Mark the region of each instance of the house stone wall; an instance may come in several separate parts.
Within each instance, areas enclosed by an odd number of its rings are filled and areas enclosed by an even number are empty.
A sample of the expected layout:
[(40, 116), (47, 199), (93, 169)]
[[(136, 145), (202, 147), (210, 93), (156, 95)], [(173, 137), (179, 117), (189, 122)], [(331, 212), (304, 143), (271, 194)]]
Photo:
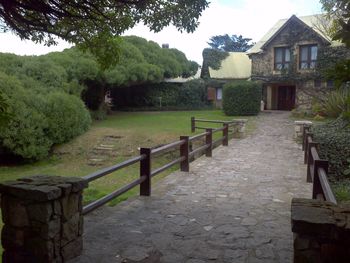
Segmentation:
[[(301, 75), (313, 73), (315, 70), (300, 70), (298, 66), (299, 62), (299, 45), (316, 44), (320, 47), (327, 45), (327, 43), (316, 32), (309, 28), (301, 22), (296, 20), (291, 20), (281, 32), (274, 37), (271, 42), (267, 45), (262, 53), (258, 54), (251, 54), (252, 64), (252, 78), (265, 80), (267, 81), (272, 80), (281, 81), (281, 76), (283, 75), (285, 81), (295, 81), (295, 75)], [(287, 71), (279, 71), (274, 70), (274, 47), (291, 47), (291, 58), (290, 69)]]

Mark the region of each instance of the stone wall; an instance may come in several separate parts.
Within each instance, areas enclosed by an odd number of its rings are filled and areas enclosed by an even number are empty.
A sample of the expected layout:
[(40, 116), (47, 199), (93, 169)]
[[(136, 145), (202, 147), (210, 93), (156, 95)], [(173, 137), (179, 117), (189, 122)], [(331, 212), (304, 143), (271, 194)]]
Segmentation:
[(294, 198), (292, 201), (292, 230), (294, 234), (294, 263), (342, 263), (349, 262), (350, 256), (350, 205), (336, 205), (332, 203), (318, 200), (308, 199), (300, 199)]
[(2, 258), (4, 263), (31, 262), (41, 263), (60, 262), (64, 262), (81, 254), (82, 250), (83, 219), (82, 212), (82, 191), (87, 186), (87, 182), (80, 178), (73, 178), (53, 176), (34, 176), (0, 184), (2, 217), (4, 224), (1, 237), (4, 250)]
[[(314, 31), (304, 25), (300, 22), (292, 19), (287, 26), (280, 31), (264, 49), (263, 53), (251, 54), (252, 64), (252, 79), (260, 79), (268, 81), (269, 79), (273, 81), (280, 82), (295, 81), (295, 75), (299, 74), (301, 75), (313, 73), (313, 70), (300, 70), (298, 66), (299, 62), (299, 45), (317, 44), (320, 48), (328, 44)], [(286, 71), (274, 71), (274, 47), (284, 47), (282, 46), (291, 47), (291, 63), (290, 70)]]

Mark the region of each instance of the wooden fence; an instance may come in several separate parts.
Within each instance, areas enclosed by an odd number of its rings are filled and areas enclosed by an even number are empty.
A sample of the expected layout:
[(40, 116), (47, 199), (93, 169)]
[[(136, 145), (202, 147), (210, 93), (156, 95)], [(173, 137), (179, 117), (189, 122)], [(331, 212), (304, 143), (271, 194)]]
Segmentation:
[(303, 141), (302, 148), (304, 152), (304, 163), (307, 164), (307, 182), (312, 182), (313, 184), (312, 198), (315, 199), (325, 200), (337, 204), (336, 199), (332, 191), (327, 177), (328, 169), (329, 164), (327, 160), (320, 159), (318, 152), (319, 143), (313, 141), (313, 135), (310, 131), (310, 126), (304, 126), (303, 131)]
[[(135, 187), (140, 185), (140, 195), (145, 196), (151, 196), (151, 178), (177, 164), (180, 164), (181, 171), (188, 172), (190, 160), (194, 158), (195, 155), (200, 156), (204, 154), (208, 157), (212, 157), (212, 149), (217, 145), (221, 144), (224, 146), (228, 146), (229, 134), (229, 127), (237, 124), (236, 121), (226, 121), (210, 120), (196, 119), (192, 116), (191, 121), (191, 129), (194, 133), (193, 126), (194, 120), (204, 122), (222, 124), (222, 127), (216, 128), (209, 128), (201, 127), (201, 129), (205, 129), (205, 132), (192, 136), (180, 136), (180, 140), (155, 148), (140, 148), (140, 155), (127, 160), (115, 165), (100, 170), (84, 177), (83, 178), (89, 182), (91, 182), (121, 169), (140, 162), (140, 169), (139, 178), (103, 197), (90, 203), (83, 207), (83, 214), (85, 215), (115, 198)], [(178, 149), (179, 147), (180, 157), (159, 168), (152, 170), (152, 160), (156, 157), (170, 151)], [(206, 139), (203, 145), (199, 144), (193, 151), (190, 146), (193, 142), (197, 142), (201, 139)], [(222, 132), (221, 136), (217, 139), (213, 141), (213, 134), (217, 133)]]

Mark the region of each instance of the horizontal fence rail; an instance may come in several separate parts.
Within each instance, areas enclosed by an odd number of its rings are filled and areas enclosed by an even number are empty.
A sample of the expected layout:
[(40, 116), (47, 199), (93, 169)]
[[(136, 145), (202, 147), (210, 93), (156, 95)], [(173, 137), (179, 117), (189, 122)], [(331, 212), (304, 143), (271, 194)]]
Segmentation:
[(327, 160), (320, 159), (318, 151), (319, 144), (313, 141), (313, 135), (310, 131), (310, 126), (303, 126), (303, 143), (302, 148), (304, 152), (304, 163), (307, 164), (307, 182), (313, 183), (312, 199), (318, 199), (328, 201), (337, 204), (337, 202), (330, 185), (327, 174), (329, 165)]
[[(192, 129), (192, 121), (199, 121), (218, 124), (223, 126), (216, 128), (203, 128), (207, 131), (193, 136), (181, 136), (179, 140), (156, 148), (140, 148), (140, 155), (127, 160), (120, 163), (100, 170), (82, 178), (90, 182), (108, 175), (114, 172), (138, 163), (140, 164), (140, 177), (126, 185), (103, 197), (84, 206), (83, 211), (84, 215), (89, 213), (101, 206), (139, 185), (140, 185), (140, 195), (145, 196), (151, 196), (151, 178), (175, 165), (180, 164), (180, 171), (189, 172), (189, 168), (190, 158), (192, 161), (196, 155), (198, 157), (204, 154), (208, 157), (212, 157), (212, 149), (216, 147), (219, 143), (224, 146), (228, 146), (229, 130), (230, 125), (238, 122), (236, 121), (226, 121), (210, 120), (196, 119), (192, 116), (191, 121), (191, 131)], [(181, 156), (158, 168), (152, 170), (152, 159), (174, 150), (179, 150)], [(222, 135), (213, 141), (213, 134), (222, 132)], [(192, 147), (194, 142), (201, 144), (194, 149)]]

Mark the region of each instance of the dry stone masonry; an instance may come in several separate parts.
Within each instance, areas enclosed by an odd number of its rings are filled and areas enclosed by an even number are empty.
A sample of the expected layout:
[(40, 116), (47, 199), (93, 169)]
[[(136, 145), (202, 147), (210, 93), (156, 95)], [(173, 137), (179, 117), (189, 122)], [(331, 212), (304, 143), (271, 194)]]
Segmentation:
[(344, 263), (349, 262), (350, 256), (350, 205), (336, 205), (332, 203), (318, 200), (293, 198), (292, 203), (292, 230), (294, 234), (294, 263), (324, 263), (331, 262)]
[(295, 131), (295, 139), (300, 140), (302, 140), (303, 134), (303, 132), (306, 127), (311, 127), (313, 122), (304, 120), (294, 121)]
[(39, 263), (64, 262), (81, 254), (82, 250), (83, 217), (82, 214), (82, 190), (87, 187), (87, 182), (81, 178), (52, 176), (46, 176), (44, 175), (25, 178), (0, 184), (1, 202), (2, 214), (4, 225), (2, 232), (2, 243), (4, 250), (2, 258), (4, 263), (31, 262)]

